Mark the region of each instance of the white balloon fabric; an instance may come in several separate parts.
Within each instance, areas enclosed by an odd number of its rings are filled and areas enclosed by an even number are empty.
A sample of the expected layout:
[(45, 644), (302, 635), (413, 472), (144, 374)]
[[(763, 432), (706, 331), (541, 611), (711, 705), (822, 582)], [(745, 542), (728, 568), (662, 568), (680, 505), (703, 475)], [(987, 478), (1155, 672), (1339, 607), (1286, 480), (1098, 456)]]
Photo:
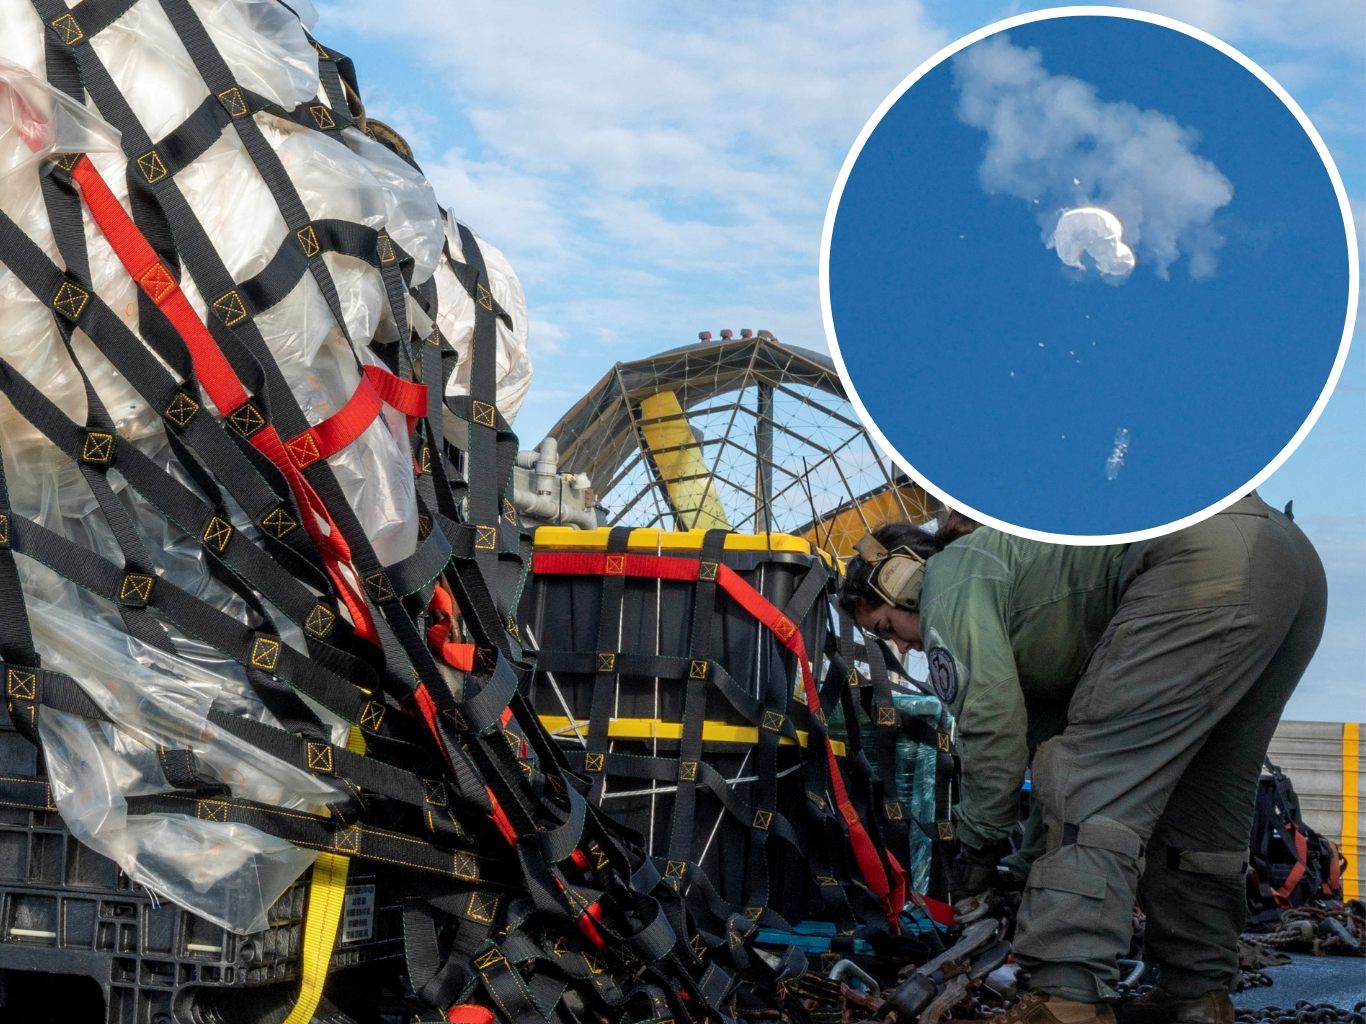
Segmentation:
[(1113, 213), (1101, 207), (1086, 206), (1063, 211), (1055, 227), (1050, 243), (1064, 264), (1084, 271), (1088, 268), (1082, 257), (1089, 256), (1097, 271), (1113, 283), (1118, 283), (1128, 277), (1136, 265), (1134, 252), (1123, 240), (1123, 225)]

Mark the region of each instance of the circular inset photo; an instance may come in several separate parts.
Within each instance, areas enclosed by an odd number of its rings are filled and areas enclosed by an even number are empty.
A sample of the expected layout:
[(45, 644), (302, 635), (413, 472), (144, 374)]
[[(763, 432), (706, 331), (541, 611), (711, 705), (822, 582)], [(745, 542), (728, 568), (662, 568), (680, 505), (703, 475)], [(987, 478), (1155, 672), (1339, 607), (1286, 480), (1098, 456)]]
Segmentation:
[(1260, 483), (1294, 450), (1326, 403), (1346, 355), (1356, 305), (1357, 265), (1346, 195), (1324, 143), (1293, 99), (1263, 70), (1218, 39), (1164, 18), (1107, 8), (1106, 13), (1042, 12), (1000, 22), (951, 45), (908, 77), (868, 121), (844, 164), (827, 212), (820, 270), (825, 325), (837, 366), (872, 432), (904, 469), (947, 503), (1009, 532), (1054, 541), (1108, 543), (1156, 536), (1209, 515)]

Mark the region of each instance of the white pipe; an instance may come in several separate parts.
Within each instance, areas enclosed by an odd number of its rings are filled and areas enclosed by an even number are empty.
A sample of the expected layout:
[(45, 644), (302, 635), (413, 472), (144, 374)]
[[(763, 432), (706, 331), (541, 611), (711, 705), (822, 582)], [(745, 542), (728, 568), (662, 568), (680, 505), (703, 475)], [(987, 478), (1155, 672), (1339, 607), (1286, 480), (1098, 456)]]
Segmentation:
[(552, 494), (535, 494), (514, 485), (512, 498), (514, 504), (521, 514), (554, 521), (584, 529), (592, 529), (597, 526), (596, 515), (592, 509), (578, 510), (565, 506)]
[(533, 485), (538, 494), (547, 495), (551, 493), (558, 476), (558, 450), (557, 441), (552, 437), (545, 437), (537, 448), (538, 456), (534, 464)]

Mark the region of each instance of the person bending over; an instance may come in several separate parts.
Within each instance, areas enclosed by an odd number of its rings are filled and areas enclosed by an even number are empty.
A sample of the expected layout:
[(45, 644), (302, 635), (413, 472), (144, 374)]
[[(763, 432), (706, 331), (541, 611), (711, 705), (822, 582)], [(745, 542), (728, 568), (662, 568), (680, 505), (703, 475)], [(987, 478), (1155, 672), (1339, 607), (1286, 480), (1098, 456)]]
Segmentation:
[(1322, 634), (1327, 593), (1321, 562), (1303, 532), (1253, 493), (1195, 526), (1148, 541), (1116, 546), (1074, 546), (1035, 542), (984, 527), (953, 538), (897, 523), (863, 538), (841, 588), (840, 603), (859, 625), (900, 649), (925, 651), (931, 684), (956, 717), (963, 770), (955, 824), (960, 846), (951, 874), (955, 899), (989, 888), (1016, 821), (1020, 783), (1032, 756), (1032, 785), (1047, 831), (1046, 851), (1031, 866), (1018, 916), (1014, 953), (1031, 991), (998, 1024), (1086, 1024), (1113, 1021), (1119, 957), (1129, 950), (1135, 894), (1146, 911), (1145, 958), (1157, 969), (1157, 987), (1119, 1009), (1120, 1024), (1233, 1024), (1230, 991), (1239, 976), (1236, 943), (1246, 917), (1245, 870), (1258, 775), (1273, 731)]

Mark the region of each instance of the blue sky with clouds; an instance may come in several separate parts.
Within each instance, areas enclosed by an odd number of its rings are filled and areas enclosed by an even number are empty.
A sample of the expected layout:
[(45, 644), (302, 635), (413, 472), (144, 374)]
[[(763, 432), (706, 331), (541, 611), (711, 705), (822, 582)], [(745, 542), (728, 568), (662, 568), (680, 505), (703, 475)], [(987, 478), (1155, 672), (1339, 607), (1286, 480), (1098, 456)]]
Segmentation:
[[(866, 140), (845, 182), (832, 234), (829, 289), (841, 356), (865, 409), (910, 465), (961, 505), (1025, 528), (1069, 536), (1118, 534), (1162, 527), (1242, 491), (1288, 445), (1321, 395), (1340, 348), (1349, 296), (1346, 236), (1335, 187), (1304, 130), (1274, 92), (1232, 59), (1190, 36), (1136, 19), (1076, 16), (1031, 22), (977, 42), (926, 73), (895, 101)], [(1099, 205), (1119, 216), (1138, 257), (1107, 275), (1063, 265), (1052, 240), (1061, 210)], [(1130, 438), (1124, 465), (1107, 475), (1107, 458), (1120, 428)], [(917, 389), (907, 369), (933, 367), (933, 385)]]
[[(437, 0), (344, 0), (319, 4), (318, 37), (354, 57), (369, 109), (406, 134), (445, 204), (508, 255), (526, 287), (536, 377), (516, 426), (529, 446), (614, 363), (689, 342), (700, 329), (764, 327), (788, 343), (824, 349), (818, 286), (819, 243), (826, 205), (841, 163), (870, 113), (908, 73), (949, 42), (992, 21), (1035, 8), (1030, 5), (974, 2), (875, 0), (857, 5), (813, 2), (659, 6), (608, 0), (590, 5), (546, 2), (468, 6)], [(1366, 717), (1366, 355), (1357, 343), (1332, 401), (1302, 447), (1261, 489), (1273, 505), (1294, 499), (1298, 519), (1324, 555), (1330, 582), (1329, 631), (1287, 715), (1330, 720)], [(1305, 108), (1335, 156), (1360, 227), (1366, 207), (1366, 6), (1330, 0), (1173, 0), (1134, 5), (1181, 19), (1228, 41), (1267, 69)]]

